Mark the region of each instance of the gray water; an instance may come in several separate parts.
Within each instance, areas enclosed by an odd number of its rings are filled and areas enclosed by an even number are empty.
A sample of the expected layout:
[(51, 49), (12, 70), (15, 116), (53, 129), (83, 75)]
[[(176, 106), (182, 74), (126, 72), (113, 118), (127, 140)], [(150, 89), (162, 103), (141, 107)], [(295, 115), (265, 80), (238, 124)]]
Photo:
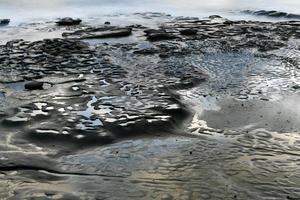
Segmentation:
[(282, 11), (292, 13), (300, 13), (300, 1), (296, 0), (253, 0), (249, 1), (243, 0), (212, 0), (208, 1), (200, 0), (50, 0), (0, 0), (0, 18), (8, 18), (12, 19), (14, 24), (35, 20), (35, 21), (47, 19), (51, 19), (64, 16), (80, 17), (85, 19), (91, 17), (107, 15), (123, 14), (127, 14), (139, 12), (162, 12), (178, 16), (186, 16), (205, 17), (211, 14), (220, 14), (220, 15), (232, 18), (249, 18), (249, 16), (244, 16), (239, 13), (239, 11), (248, 9), (253, 10), (262, 10), (260, 9)]

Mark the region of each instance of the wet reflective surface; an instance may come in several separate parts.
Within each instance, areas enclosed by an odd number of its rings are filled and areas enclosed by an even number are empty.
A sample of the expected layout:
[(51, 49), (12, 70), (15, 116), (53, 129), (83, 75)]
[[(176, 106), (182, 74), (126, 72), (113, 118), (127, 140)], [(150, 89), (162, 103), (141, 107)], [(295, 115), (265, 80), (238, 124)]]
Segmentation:
[[(131, 24), (132, 32), (129, 37), (90, 40), (66, 38), (35, 41), (14, 40), (0, 47), (1, 70), (0, 97), (1, 102), (0, 121), (0, 198), (7, 199), (287, 199), (300, 199), (300, 170), (299, 155), (300, 146), (298, 106), (299, 98), (299, 22), (275, 22), (231, 21), (215, 16), (203, 20), (192, 18), (178, 18), (156, 13), (135, 14), (147, 20), (144, 25)], [(94, 27), (90, 23), (81, 26), (68, 28), (56, 28), (56, 32), (72, 32), (76, 36), (78, 30), (83, 30), (88, 35)], [(41, 89), (28, 87), (28, 83), (38, 83), (48, 86)], [(196, 30), (196, 34), (181, 34), (186, 29)], [(54, 26), (50, 22), (48, 28)], [(116, 26), (116, 30), (124, 28)]]

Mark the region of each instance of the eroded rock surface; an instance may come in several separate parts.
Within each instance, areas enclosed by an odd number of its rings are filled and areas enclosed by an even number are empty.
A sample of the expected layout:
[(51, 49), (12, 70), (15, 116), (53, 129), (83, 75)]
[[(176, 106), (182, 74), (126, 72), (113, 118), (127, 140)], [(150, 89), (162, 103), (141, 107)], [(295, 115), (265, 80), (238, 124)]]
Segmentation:
[[(133, 26), (127, 27), (89, 27), (64, 34), (64, 39), (49, 39), (33, 42), (14, 40), (0, 47), (0, 118), (1, 122), (0, 131), (0, 198), (10, 199), (221, 199), (299, 199), (300, 178), (299, 169), (300, 130), (296, 105), (299, 98), (298, 89), (292, 86), (300, 84), (299, 73), (299, 22), (292, 21), (275, 23), (247, 21), (231, 21), (215, 15), (203, 20), (192, 18), (175, 18), (156, 27)], [(133, 42), (110, 43), (103, 39), (122, 36), (136, 38)]]

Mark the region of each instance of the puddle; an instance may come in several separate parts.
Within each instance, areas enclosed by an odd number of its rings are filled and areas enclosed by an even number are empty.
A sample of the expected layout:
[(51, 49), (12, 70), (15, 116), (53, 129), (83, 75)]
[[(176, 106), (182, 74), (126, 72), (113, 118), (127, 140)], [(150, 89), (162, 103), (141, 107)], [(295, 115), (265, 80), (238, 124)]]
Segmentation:
[(79, 128), (81, 130), (92, 130), (96, 128), (96, 127), (100, 127), (103, 126), (102, 120), (101, 122), (100, 119), (90, 120), (81, 119), (79, 124), (77, 124), (77, 128)]
[(91, 118), (94, 114), (95, 110), (93, 106), (91, 105), (96, 102), (97, 102), (97, 99), (94, 95), (91, 100), (87, 103), (87, 109), (83, 111), (80, 111), (76, 114), (82, 116), (86, 118)]
[(82, 130), (95, 129), (93, 128), (103, 126), (103, 124), (101, 120), (99, 118), (91, 119), (95, 114), (99, 114), (100, 111), (101, 113), (101, 108), (100, 110), (96, 110), (94, 106), (92, 106), (92, 104), (97, 102), (98, 99), (94, 96), (93, 96), (91, 100), (87, 103), (87, 109), (83, 111), (79, 111), (77, 114), (77, 115), (85, 117), (87, 119), (80, 119), (80, 123), (76, 126)]

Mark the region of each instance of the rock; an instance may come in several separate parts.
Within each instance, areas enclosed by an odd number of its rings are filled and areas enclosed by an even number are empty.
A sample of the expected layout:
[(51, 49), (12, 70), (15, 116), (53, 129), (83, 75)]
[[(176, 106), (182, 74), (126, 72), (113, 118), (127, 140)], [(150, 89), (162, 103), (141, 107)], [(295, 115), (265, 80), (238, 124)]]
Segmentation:
[(45, 89), (43, 87), (44, 83), (42, 82), (32, 81), (34, 82), (29, 82), (25, 84), (25, 89), (30, 90), (41, 90)]
[(300, 19), (300, 15), (296, 14), (292, 14), (290, 13), (288, 14), (287, 14), (286, 18)]
[(180, 34), (183, 35), (196, 35), (197, 34), (197, 30), (193, 29), (182, 29), (184, 30), (180, 30)]
[(244, 11), (243, 12), (243, 13), (256, 15), (261, 16), (271, 17), (282, 18), (287, 18), (300, 19), (300, 15), (296, 14), (289, 13), (277, 11), (271, 10), (273, 11), (260, 10), (256, 11), (246, 10)]
[(300, 89), (300, 85), (296, 85), (292, 86), (293, 89), (298, 90)]
[(286, 17), (287, 15), (287, 13), (274, 11), (270, 11), (272, 12), (268, 12), (268, 16), (273, 17)]
[(10, 19), (0, 19), (0, 25), (4, 26), (2, 25), (8, 25), (10, 23)]
[(66, 37), (72, 38), (89, 39), (101, 39), (105, 38), (122, 37), (126, 37), (132, 34), (132, 28), (128, 27), (102, 27), (100, 28), (91, 28), (84, 30), (76, 31), (72, 33), (64, 33), (63, 36)]
[(265, 97), (263, 97), (259, 100), (265, 101), (269, 101), (269, 99)]
[(211, 19), (221, 19), (222, 17), (218, 15), (212, 15), (207, 18)]
[(172, 34), (166, 33), (153, 33), (155, 34), (150, 34), (147, 38), (149, 39), (147, 40), (154, 41), (168, 40), (178, 38)]
[(108, 25), (112, 24), (110, 23), (112, 22), (107, 21), (103, 24)]
[(119, 37), (126, 37), (130, 35), (131, 35), (132, 31), (132, 29), (130, 28), (120, 28), (118, 29), (111, 30), (107, 31), (99, 32), (94, 32), (94, 33), (90, 35), (84, 36), (81, 38), (88, 39), (93, 39), (102, 38)]
[(56, 22), (57, 25), (60, 26), (67, 26), (78, 25), (83, 21), (80, 19), (75, 19), (67, 17), (68, 18), (63, 18)]
[(146, 33), (147, 39), (151, 41), (155, 41), (168, 40), (178, 38), (175, 35), (167, 32), (163, 29), (156, 30), (154, 29), (148, 29), (144, 31)]

